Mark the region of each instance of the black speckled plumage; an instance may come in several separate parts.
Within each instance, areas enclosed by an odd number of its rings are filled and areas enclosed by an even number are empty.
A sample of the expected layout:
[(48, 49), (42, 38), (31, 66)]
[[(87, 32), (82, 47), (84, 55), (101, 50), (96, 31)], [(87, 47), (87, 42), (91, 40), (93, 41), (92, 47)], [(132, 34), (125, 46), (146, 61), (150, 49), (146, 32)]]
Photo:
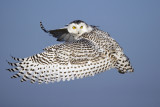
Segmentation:
[[(36, 82), (41, 83), (56, 82), (68, 80), (74, 80), (76, 77), (77, 79), (89, 76), (93, 76), (98, 73), (103, 72), (112, 68), (116, 68), (119, 72), (123, 74), (129, 72), (133, 72), (134, 70), (131, 65), (129, 59), (124, 53), (122, 49), (116, 41), (112, 38), (110, 36), (108, 33), (98, 29), (97, 27), (89, 26), (93, 28), (90, 32), (86, 32), (76, 38), (73, 39), (68, 42), (69, 38), (69, 36), (66, 38), (67, 35), (60, 36), (56, 33), (54, 32), (60, 32), (63, 30), (61, 29), (46, 31), (43, 26), (41, 22), (41, 27), (45, 32), (54, 34), (55, 33), (54, 37), (58, 38), (60, 41), (62, 40), (66, 41), (64, 43), (51, 46), (48, 47), (44, 49), (44, 52), (29, 57), (23, 58), (19, 58), (11, 57), (15, 60), (19, 62), (13, 63), (8, 62), (8, 64), (15, 67), (16, 68), (6, 69), (12, 72), (18, 71), (14, 76), (13, 74), (12, 78), (22, 77), (21, 82), (28, 80), (32, 83)], [(75, 23), (77, 24), (82, 23), (86, 23), (80, 20), (76, 20), (70, 23)]]

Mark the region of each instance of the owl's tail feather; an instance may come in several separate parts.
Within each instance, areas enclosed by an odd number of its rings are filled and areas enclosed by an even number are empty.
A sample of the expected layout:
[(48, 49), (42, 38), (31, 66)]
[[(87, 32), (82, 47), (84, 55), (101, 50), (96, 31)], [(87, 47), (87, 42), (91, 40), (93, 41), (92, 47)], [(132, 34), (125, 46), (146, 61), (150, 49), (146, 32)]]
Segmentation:
[(115, 65), (115, 66), (118, 70), (118, 72), (122, 74), (127, 73), (127, 71), (130, 72), (134, 72), (134, 70), (130, 63), (129, 58), (125, 55), (124, 54), (118, 59), (117, 60), (117, 61)]

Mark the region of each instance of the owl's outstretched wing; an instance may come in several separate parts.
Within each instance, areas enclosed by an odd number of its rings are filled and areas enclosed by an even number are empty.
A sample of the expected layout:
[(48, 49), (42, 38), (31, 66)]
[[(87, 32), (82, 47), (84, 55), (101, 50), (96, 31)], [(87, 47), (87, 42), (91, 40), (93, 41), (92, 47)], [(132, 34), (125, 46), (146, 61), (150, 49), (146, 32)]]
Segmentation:
[(14, 60), (19, 61), (16, 63), (12, 63), (8, 62), (11, 66), (15, 66), (15, 68), (7, 69), (12, 72), (18, 71), (20, 71), (11, 77), (13, 78), (22, 77), (21, 81), (31, 80), (31, 83), (37, 82), (40, 83), (46, 82), (44, 83), (59, 81), (63, 80), (63, 81), (72, 79), (72, 80), (89, 76), (93, 76), (97, 73), (102, 72), (112, 67), (108, 63), (109, 59), (107, 59), (106, 55), (101, 53), (96, 50), (94, 46), (90, 41), (83, 39), (77, 41), (70, 43), (67, 42), (59, 45), (55, 45), (45, 48), (43, 53), (37, 54), (30, 57), (19, 59), (21, 58), (15, 58), (13, 57)]
[(41, 21), (40, 24), (40, 26), (43, 31), (50, 34), (54, 37), (58, 39), (56, 40), (59, 41), (71, 42), (75, 40), (74, 35), (69, 33), (67, 29), (65, 28), (58, 29), (52, 30), (46, 30), (43, 25)]

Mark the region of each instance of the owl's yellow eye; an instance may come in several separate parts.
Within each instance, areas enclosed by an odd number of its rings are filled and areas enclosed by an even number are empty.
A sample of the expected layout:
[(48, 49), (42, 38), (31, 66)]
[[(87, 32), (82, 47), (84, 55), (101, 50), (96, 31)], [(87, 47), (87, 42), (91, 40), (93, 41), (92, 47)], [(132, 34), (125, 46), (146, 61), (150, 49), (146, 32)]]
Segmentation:
[(71, 28), (76, 29), (76, 27), (74, 26)]
[(83, 26), (81, 26), (80, 29), (83, 29)]

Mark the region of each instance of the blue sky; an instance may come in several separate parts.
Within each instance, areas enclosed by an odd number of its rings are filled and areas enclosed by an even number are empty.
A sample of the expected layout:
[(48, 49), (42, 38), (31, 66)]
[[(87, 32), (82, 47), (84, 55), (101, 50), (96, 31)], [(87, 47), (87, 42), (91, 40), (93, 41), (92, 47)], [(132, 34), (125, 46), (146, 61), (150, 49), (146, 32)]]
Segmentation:
[[(0, 44), (0, 87), (0, 107), (29, 107), (33, 106), (38, 107), (95, 107), (136, 107), (160, 107), (160, 73), (159, 69), (160, 63), (159, 59), (160, 51), (160, 32), (160, 0), (96, 0), (98, 1), (90, 0), (82, 0), (78, 1), (74, 0), (25, 0), (0, 0), (0, 37), (1, 35)], [(118, 73), (116, 69), (113, 69), (97, 75), (87, 78), (75, 80), (74, 81), (45, 84), (37, 85), (39, 84), (32, 84), (28, 81), (23, 83), (20, 82), (20, 79), (13, 79), (9, 78), (14, 74), (4, 70), (11, 67), (6, 63), (6, 59), (12, 61), (10, 55), (17, 57), (26, 57), (42, 52), (42, 49), (48, 46), (59, 43), (56, 39), (49, 36), (40, 29), (39, 23), (41, 20), (47, 29), (51, 29), (62, 28), (63, 26), (76, 19), (80, 19), (89, 24), (100, 26), (99, 28), (109, 33), (121, 46), (126, 54), (130, 59), (133, 66), (135, 68), (135, 72), (122, 75)]]

